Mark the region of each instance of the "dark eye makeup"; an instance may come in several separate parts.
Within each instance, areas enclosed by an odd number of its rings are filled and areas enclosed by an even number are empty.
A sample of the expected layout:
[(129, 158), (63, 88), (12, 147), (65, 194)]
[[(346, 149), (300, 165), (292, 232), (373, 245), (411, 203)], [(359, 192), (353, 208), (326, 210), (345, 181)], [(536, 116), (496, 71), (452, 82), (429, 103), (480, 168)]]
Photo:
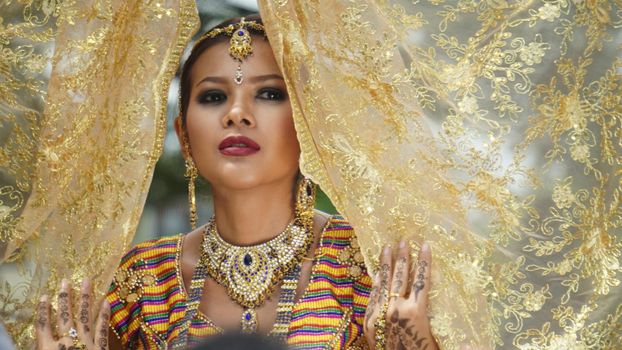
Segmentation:
[[(219, 104), (224, 103), (228, 99), (227, 95), (224, 91), (216, 89), (207, 90), (198, 94), (196, 99), (199, 104)], [(260, 100), (271, 101), (282, 101), (287, 100), (287, 95), (286, 91), (280, 88), (268, 87), (259, 89), (255, 97)]]
[(281, 89), (277, 88), (263, 88), (258, 91), (257, 98), (264, 100), (275, 101), (282, 101), (287, 99), (287, 96), (286, 92)]
[(223, 91), (219, 90), (208, 90), (204, 92), (203, 92), (198, 95), (197, 96), (197, 102), (201, 104), (217, 104), (225, 102), (227, 100), (227, 96), (226, 95)]

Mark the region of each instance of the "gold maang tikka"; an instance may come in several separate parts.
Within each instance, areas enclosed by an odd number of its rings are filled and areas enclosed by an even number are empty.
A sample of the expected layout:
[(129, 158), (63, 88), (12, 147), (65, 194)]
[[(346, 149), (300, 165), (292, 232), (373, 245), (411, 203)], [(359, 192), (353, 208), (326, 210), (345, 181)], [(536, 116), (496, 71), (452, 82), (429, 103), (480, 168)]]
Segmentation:
[(243, 75), (241, 67), (242, 61), (252, 54), (252, 39), (249, 29), (252, 29), (257, 32), (266, 33), (263, 25), (255, 21), (245, 21), (244, 17), (237, 23), (220, 28), (216, 28), (207, 33), (200, 38), (195, 45), (196, 46), (203, 41), (209, 39), (213, 38), (219, 35), (224, 35), (231, 36), (229, 51), (230, 56), (238, 62), (238, 64), (233, 81), (239, 86), (243, 81)]

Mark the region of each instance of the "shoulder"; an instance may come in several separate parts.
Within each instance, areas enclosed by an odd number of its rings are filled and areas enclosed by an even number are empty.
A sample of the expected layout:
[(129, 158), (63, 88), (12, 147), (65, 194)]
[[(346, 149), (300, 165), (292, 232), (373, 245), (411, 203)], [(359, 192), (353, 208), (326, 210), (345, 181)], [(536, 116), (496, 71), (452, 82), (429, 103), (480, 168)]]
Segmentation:
[(358, 242), (353, 228), (345, 218), (339, 215), (326, 215), (320, 239), (319, 248), (319, 254), (321, 258), (318, 261), (320, 265), (330, 266), (331, 270), (339, 270), (350, 278), (356, 280), (367, 274), (364, 263), (364, 258), (360, 250)]
[(342, 248), (351, 247), (358, 248), (355, 232), (349, 222), (342, 215), (329, 215), (324, 223), (322, 233), (322, 237), (325, 247), (328, 241), (333, 248)]
[[(321, 237), (312, 271), (311, 278), (304, 295), (294, 309), (288, 342), (294, 348), (302, 344), (309, 345), (309, 339), (303, 335), (313, 332), (315, 345), (331, 349), (336, 348), (350, 348), (362, 335), (362, 325), (371, 287), (371, 280), (366, 270), (363, 258), (353, 228), (345, 218), (339, 215), (325, 215), (321, 231)], [(320, 324), (323, 331), (317, 330)], [(316, 212), (316, 226), (318, 223)]]
[(133, 302), (141, 296), (143, 287), (154, 285), (161, 279), (163, 274), (166, 274), (175, 269), (177, 259), (178, 259), (181, 247), (181, 235), (177, 235), (144, 242), (137, 245), (131, 249), (123, 256), (114, 276), (110, 287), (109, 294), (116, 294), (118, 299), (127, 302)]
[(119, 266), (120, 268), (125, 267), (125, 268), (134, 266), (146, 260), (151, 261), (155, 260), (157, 261), (169, 258), (181, 248), (180, 244), (182, 235), (176, 235), (143, 242), (138, 244), (127, 252), (122, 258)]
[[(132, 348), (137, 340), (154, 347), (159, 338), (155, 335), (164, 330), (157, 327), (150, 328), (148, 322), (152, 318), (148, 311), (159, 308), (157, 311), (169, 312), (167, 301), (171, 294), (171, 284), (175, 285), (176, 262), (181, 248), (182, 235), (178, 235), (144, 242), (137, 245), (124, 255), (115, 273), (106, 297), (111, 307), (111, 316), (110, 323), (114, 332), (126, 348)], [(150, 306), (145, 315), (144, 302), (155, 304)], [(144, 295), (150, 296), (143, 300)]]

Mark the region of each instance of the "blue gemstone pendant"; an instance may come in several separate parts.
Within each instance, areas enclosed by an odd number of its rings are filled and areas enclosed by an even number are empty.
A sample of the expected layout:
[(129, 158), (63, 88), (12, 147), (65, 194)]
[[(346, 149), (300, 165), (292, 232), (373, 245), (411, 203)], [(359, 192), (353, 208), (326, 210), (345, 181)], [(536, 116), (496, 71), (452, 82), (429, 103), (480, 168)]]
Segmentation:
[(252, 257), (248, 253), (244, 256), (243, 261), (246, 266), (250, 266), (252, 263)]
[(255, 333), (257, 330), (257, 315), (254, 309), (245, 309), (242, 314), (241, 327), (242, 334), (243, 333)]

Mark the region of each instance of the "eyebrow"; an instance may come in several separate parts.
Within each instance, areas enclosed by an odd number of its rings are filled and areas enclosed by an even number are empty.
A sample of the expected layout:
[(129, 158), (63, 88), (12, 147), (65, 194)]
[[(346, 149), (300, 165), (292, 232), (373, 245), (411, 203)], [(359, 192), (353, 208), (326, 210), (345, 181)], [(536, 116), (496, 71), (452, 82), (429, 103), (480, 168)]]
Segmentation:
[[(249, 82), (254, 83), (273, 79), (284, 80), (282, 76), (278, 74), (267, 74), (265, 75), (254, 76), (248, 79)], [(207, 76), (197, 83), (196, 87), (204, 82), (209, 82), (220, 83), (225, 84), (232, 79), (218, 76)]]

